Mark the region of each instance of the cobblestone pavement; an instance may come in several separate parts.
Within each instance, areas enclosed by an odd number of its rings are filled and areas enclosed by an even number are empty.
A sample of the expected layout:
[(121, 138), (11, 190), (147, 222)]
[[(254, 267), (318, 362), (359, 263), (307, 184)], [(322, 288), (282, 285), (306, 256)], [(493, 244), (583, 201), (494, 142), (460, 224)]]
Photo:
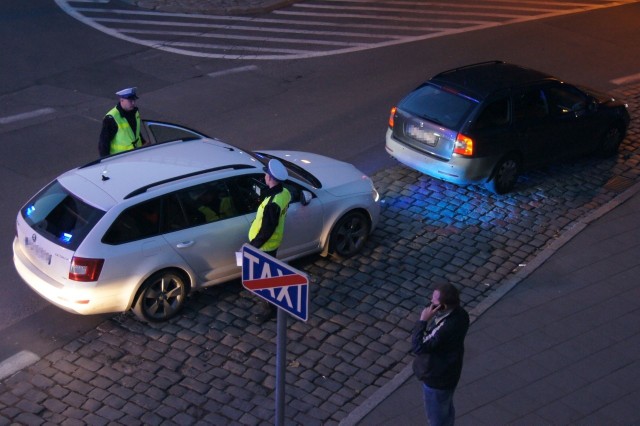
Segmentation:
[[(640, 179), (640, 123), (634, 118), (618, 157), (604, 160), (589, 157), (526, 174), (519, 182), (515, 193), (498, 197), (479, 187), (459, 187), (434, 180), (401, 166), (379, 172), (373, 177), (385, 201), (381, 222), (362, 254), (342, 263), (314, 256), (293, 264), (310, 275), (310, 318), (306, 323), (289, 319), (287, 328), (286, 417), (288, 424), (337, 424), (407, 365), (412, 318), (436, 284), (449, 280), (462, 286), (462, 301), (470, 310), (574, 223)], [(256, 301), (236, 281), (192, 295), (182, 316), (167, 323), (151, 325), (139, 322), (130, 314), (117, 315), (81, 337), (0, 383), (0, 424), (152, 424), (272, 424), (274, 420), (276, 321), (260, 325), (251, 321)], [(630, 104), (631, 115), (636, 117), (640, 100), (640, 84), (618, 92)]]

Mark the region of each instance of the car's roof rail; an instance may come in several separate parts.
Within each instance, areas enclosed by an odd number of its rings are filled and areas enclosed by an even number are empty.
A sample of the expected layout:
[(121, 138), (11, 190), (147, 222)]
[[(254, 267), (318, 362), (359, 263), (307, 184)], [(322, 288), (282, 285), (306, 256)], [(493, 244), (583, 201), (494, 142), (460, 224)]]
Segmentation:
[(444, 71), (437, 74), (434, 78), (440, 76), (466, 69), (481, 66), (493, 64), (504, 64), (505, 62), (501, 60), (490, 60), (492, 61), (488, 61), (471, 64)]
[(150, 189), (154, 187), (158, 186), (175, 181), (190, 177), (208, 173), (216, 171), (228, 169), (233, 170), (237, 170), (255, 168), (255, 166), (247, 164), (236, 164), (234, 165), (229, 165), (216, 167), (202, 170), (173, 177), (149, 184), (135, 190), (126, 195), (123, 199), (128, 199), (137, 195), (144, 193)]

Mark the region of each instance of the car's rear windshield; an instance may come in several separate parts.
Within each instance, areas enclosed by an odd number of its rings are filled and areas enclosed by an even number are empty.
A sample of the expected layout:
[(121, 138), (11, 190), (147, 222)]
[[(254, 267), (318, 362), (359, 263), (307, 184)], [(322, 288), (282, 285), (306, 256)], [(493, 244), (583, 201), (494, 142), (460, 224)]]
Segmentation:
[(106, 212), (89, 205), (70, 193), (56, 180), (46, 187), (35, 196), (22, 208), (21, 213), (26, 222), (37, 232), (49, 240), (63, 247), (73, 250), (77, 248), (89, 232)]
[(454, 130), (459, 129), (463, 122), (479, 102), (456, 92), (447, 90), (431, 84), (426, 84), (411, 92), (408, 96), (403, 99), (399, 105), (400, 109), (413, 115)]

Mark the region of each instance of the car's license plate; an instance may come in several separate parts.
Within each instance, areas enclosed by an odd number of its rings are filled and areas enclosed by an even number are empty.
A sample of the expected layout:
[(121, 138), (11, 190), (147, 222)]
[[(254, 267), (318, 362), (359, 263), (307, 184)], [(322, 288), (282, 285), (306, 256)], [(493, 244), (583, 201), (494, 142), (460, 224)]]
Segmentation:
[(426, 130), (416, 127), (418, 126), (410, 125), (407, 128), (407, 134), (411, 137), (430, 146), (436, 146), (439, 139), (438, 135)]
[(31, 240), (25, 236), (24, 241), (24, 246), (32, 251), (36, 257), (43, 261), (47, 263), (47, 265), (51, 265), (52, 254), (48, 252), (40, 246), (36, 244)]

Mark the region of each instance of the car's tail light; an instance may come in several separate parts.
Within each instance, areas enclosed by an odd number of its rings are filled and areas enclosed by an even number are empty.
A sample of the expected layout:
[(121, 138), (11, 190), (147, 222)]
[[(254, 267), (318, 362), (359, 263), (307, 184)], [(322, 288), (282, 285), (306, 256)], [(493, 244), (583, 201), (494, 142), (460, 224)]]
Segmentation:
[(394, 120), (397, 109), (395, 106), (391, 108), (389, 120), (388, 122), (389, 128), (393, 129), (394, 127)]
[(454, 153), (462, 155), (469, 156), (473, 155), (473, 140), (465, 135), (459, 133), (456, 139), (454, 146)]
[(73, 257), (71, 263), (69, 271), (69, 279), (75, 281), (88, 282), (97, 281), (100, 275), (104, 263), (104, 259), (96, 259)]

